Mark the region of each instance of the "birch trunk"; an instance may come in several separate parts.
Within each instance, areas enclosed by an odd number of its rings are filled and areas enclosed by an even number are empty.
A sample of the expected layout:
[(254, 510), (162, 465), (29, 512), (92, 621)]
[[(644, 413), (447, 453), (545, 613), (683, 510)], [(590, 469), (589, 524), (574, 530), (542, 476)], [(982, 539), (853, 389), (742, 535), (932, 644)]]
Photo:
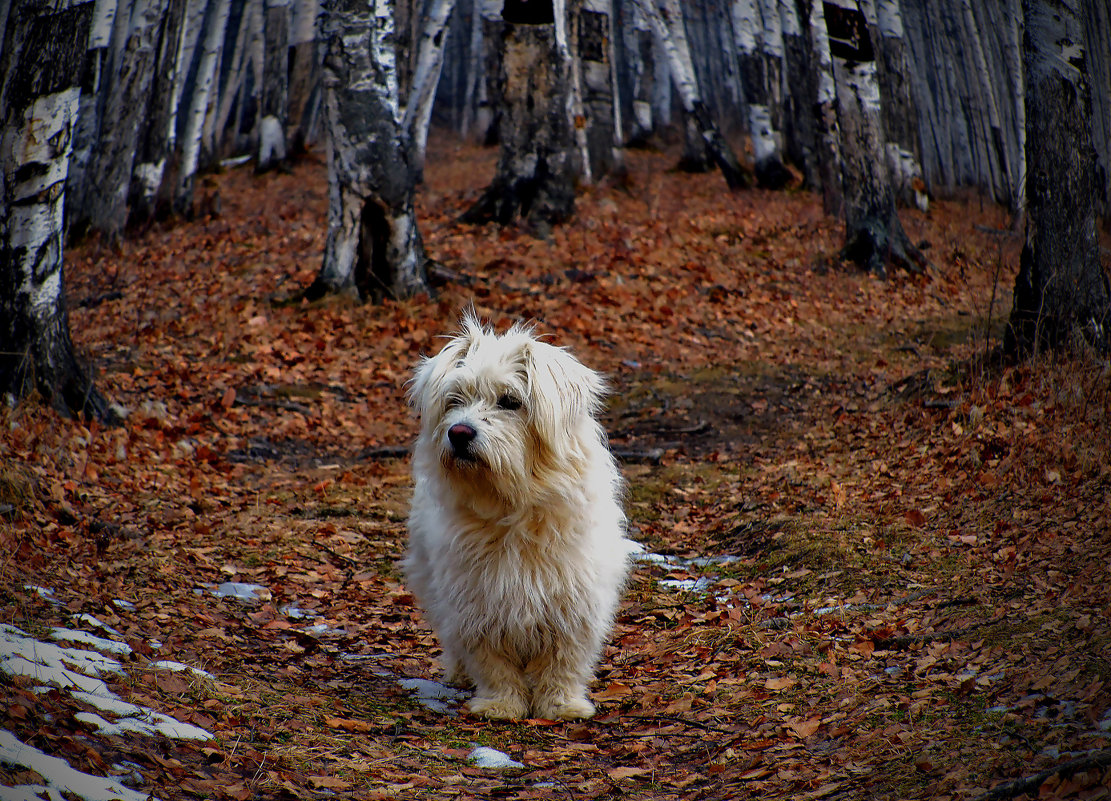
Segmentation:
[(612, 44), (613, 0), (584, 0), (580, 13), (576, 15), (579, 26), (576, 49), (581, 72), (583, 109), (588, 160), (591, 174), (595, 180), (622, 167), (623, 158), (616, 146), (619, 136), (616, 123), (618, 111), (615, 98)]
[(173, 200), (174, 211), (187, 217), (192, 215), (194, 188), (199, 161), (202, 136), (225, 34), (231, 0), (213, 0), (206, 18), (203, 42), (183, 130), (181, 140), (180, 168)]
[(39, 0), (14, 0), (9, 11), (0, 51), (0, 159), (4, 177), (0, 215), (0, 394), (18, 400), (36, 388), (59, 412), (85, 413), (109, 422), (116, 415), (75, 357), (63, 295), (63, 216), (65, 187), (80, 96), (77, 80), (88, 48), (93, 2), (80, 2), (69, 5)]
[(533, 0), (529, 3), (508, 1), (503, 11), (504, 33), (501, 39), (500, 72), (492, 83), (503, 91), (502, 118), (499, 124), (500, 153), (496, 176), (479, 200), (460, 217), (463, 222), (477, 224), (491, 221), (506, 225), (519, 217), (542, 233), (552, 224), (560, 222), (571, 215), (574, 206), (575, 160), (575, 141), (569, 114), (570, 92), (572, 80), (565, 57), (561, 54), (556, 35), (556, 11), (552, 3)]
[(655, 73), (654, 55), (655, 45), (652, 30), (636, 2), (623, 3), (621, 24), (622, 62), (627, 78), (628, 113), (624, 118), (629, 121), (621, 134), (625, 146), (644, 147), (654, 131), (653, 88)]
[(809, 57), (810, 67), (803, 101), (809, 102), (814, 110), (816, 161), (817, 174), (822, 193), (824, 211), (831, 216), (841, 216), (844, 212), (844, 196), (842, 184), (843, 171), (840, 140), (840, 132), (837, 115), (837, 100), (832, 59), (824, 14), (823, 0), (798, 0), (798, 8)]
[[(118, 8), (117, 0), (96, 0), (89, 32), (88, 51), (81, 68), (81, 94), (72, 143), (72, 153), (69, 160), (65, 213), (68, 229), (83, 230), (88, 222), (88, 191), (91, 185), (90, 169), (100, 131), (100, 119), (103, 106), (103, 86), (107, 85), (113, 62), (111, 50)], [(125, 0), (125, 16), (127, 11)]]
[(402, 126), (412, 146), (410, 156), (415, 182), (422, 182), (428, 134), (433, 105), (442, 70), (445, 44), (448, 33), (447, 25), (455, 4), (455, 0), (432, 0), (423, 15), (423, 24), (419, 37), (414, 73), (403, 115)]
[(326, 0), (324, 34), (327, 45), (324, 67), (325, 115), (328, 138), (329, 205), (327, 237), (322, 267), (306, 296), (318, 297), (326, 293), (352, 294), (364, 299), (405, 298), (427, 290), (427, 260), (415, 218), (413, 174), (407, 160), (409, 148), (402, 126), (394, 40), (394, 3), (389, 0)]
[(290, 21), (290, 0), (265, 0), (264, 33), (265, 41), (262, 80), (256, 170), (265, 171), (285, 162), (288, 152), (286, 137), (288, 104), (288, 76)]
[(795, 0), (777, 0), (776, 7), (782, 31), (783, 51), (783, 83), (786, 88), (782, 96), (783, 113), (784, 153), (803, 172), (803, 186), (817, 190), (821, 185), (817, 153), (817, 131), (813, 101), (808, 99), (812, 96), (812, 81), (808, 55), (809, 51)]
[(721, 171), (730, 189), (748, 188), (750, 180), (714, 122), (701, 96), (692, 63), (683, 22), (682, 12), (678, 0), (659, 0), (659, 7), (655, 0), (635, 0), (651, 25), (655, 34), (663, 45), (674, 84), (685, 112), (695, 123), (705, 147)]
[(898, 202), (907, 205), (915, 205), (924, 211), (929, 207), (921, 164), (921, 148), (918, 136), (917, 107), (914, 100), (910, 80), (913, 71), (909, 63), (902, 16), (898, 0), (870, 0), (870, 4), (874, 3), (873, 18), (868, 20), (874, 31), (875, 46), (878, 52), (877, 77), (882, 99), (882, 117), (886, 140), (885, 147), (893, 191)]
[(776, 62), (782, 51), (781, 42), (775, 35), (779, 28), (778, 16), (772, 27), (755, 0), (732, 0), (733, 24), (742, 82), (748, 109), (748, 126), (754, 154), (754, 170), (758, 185), (764, 188), (780, 189), (790, 181), (791, 175), (784, 165), (780, 153), (780, 134), (775, 123), (773, 86), (777, 81), (778, 75)]
[(251, 103), (251, 92), (257, 92), (261, 77), (264, 45), (263, 38), (264, 0), (248, 0), (233, 5), (231, 12), (240, 12), (239, 19), (234, 20), (234, 13), (229, 15), (228, 27), (236, 31), (234, 43), (229, 52), (226, 38), (213, 89), (213, 105), (216, 111), (207, 115), (204, 123), (201, 152), (213, 162), (239, 149), (245, 110)]
[(1090, 92), (1086, 67), (1082, 23), (1075, 4), (1064, 0), (1024, 0), (1027, 149), (1027, 213), (1026, 235), (1005, 344), (1006, 351), (1021, 356), (1086, 342), (1106, 353), (1111, 347), (1111, 288), (1101, 267), (1095, 217), (1097, 160), (1092, 141)]
[(102, 233), (110, 243), (120, 236), (127, 218), (127, 204), (140, 130), (147, 113), (156, 60), (159, 28), (166, 11), (166, 0), (137, 0), (131, 7), (131, 19), (114, 74), (107, 89), (95, 157), (92, 162), (88, 210), (90, 227)]
[(320, 52), (316, 19), (319, 11), (319, 0), (293, 0), (290, 41), (292, 52), (290, 56), (288, 95), (288, 139), (291, 152), (300, 152), (312, 138), (312, 133), (315, 129), (316, 109), (320, 104), (313, 99), (319, 95), (321, 75)]
[(177, 106), (184, 81), (184, 68), (181, 61), (183, 49), (186, 0), (169, 0), (169, 5), (160, 28), (153, 82), (147, 114), (140, 133), (130, 184), (130, 201), (129, 224), (141, 224), (152, 219), (156, 212), (156, 200), (162, 185), (167, 163), (173, 152), (176, 141)]
[(877, 80), (875, 57), (865, 17), (854, 0), (838, 0), (824, 4), (837, 92), (845, 200), (846, 240), (841, 256), (880, 276), (886, 276), (888, 264), (913, 272), (922, 272), (926, 261), (909, 240), (897, 215), (885, 155), (879, 88)]

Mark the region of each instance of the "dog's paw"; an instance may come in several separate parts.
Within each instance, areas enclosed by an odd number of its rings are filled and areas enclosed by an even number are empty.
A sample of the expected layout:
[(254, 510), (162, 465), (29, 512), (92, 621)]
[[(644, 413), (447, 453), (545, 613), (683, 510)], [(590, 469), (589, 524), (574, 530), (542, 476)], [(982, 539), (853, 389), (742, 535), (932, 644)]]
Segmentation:
[(522, 698), (515, 696), (492, 697), (476, 696), (467, 702), (467, 707), (471, 714), (491, 719), (522, 719), (527, 717), (528, 708), (526, 702)]
[(535, 717), (552, 720), (574, 720), (590, 718), (595, 714), (595, 706), (584, 697), (567, 699), (537, 699), (535, 707)]

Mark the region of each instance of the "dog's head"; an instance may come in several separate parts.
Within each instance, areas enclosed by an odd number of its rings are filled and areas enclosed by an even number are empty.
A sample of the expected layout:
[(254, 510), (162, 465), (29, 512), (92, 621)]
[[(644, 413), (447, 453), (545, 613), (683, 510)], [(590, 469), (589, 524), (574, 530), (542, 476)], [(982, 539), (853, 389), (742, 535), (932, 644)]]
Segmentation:
[(565, 350), (536, 339), (530, 326), (518, 324), (501, 336), (482, 326), (471, 314), (463, 318), (462, 330), (435, 356), (421, 360), (410, 385), (410, 400), (422, 416), (419, 448), (430, 448), (442, 469), (454, 479), (487, 485), (505, 494), (519, 495), (523, 484), (543, 483), (544, 476), (580, 470), (604, 434), (594, 419), (604, 392), (604, 380)]

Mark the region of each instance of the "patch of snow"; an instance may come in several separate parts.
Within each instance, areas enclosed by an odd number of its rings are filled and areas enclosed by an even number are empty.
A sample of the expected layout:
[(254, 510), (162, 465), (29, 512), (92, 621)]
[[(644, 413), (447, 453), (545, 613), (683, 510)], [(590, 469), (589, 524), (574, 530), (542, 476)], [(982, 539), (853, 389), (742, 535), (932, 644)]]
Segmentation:
[(113, 723), (94, 713), (82, 712), (74, 714), (75, 719), (94, 725), (102, 734), (121, 736), (132, 733), (154, 736), (160, 734), (175, 739), (189, 739), (203, 741), (211, 740), (213, 736), (207, 731), (191, 724), (184, 723), (164, 714), (136, 707), (140, 716), (127, 716), (120, 718)]
[(54, 593), (53, 589), (41, 587), (40, 586), (28, 584), (29, 585), (24, 585), (24, 589), (36, 592), (41, 598), (55, 605), (61, 605), (60, 601), (53, 597)]
[(214, 679), (215, 677), (210, 673), (202, 669), (186, 665), (177, 661), (167, 660), (161, 660), (148, 664), (151, 669), (168, 670), (178, 672), (189, 672), (201, 678)]
[(731, 564), (740, 561), (741, 557), (733, 555), (725, 555), (694, 557), (690, 558), (646, 552), (634, 553), (633, 558), (638, 561), (675, 568), (706, 567)]
[(708, 577), (701, 577), (697, 579), (662, 579), (657, 581), (658, 585), (664, 588), (678, 591), (695, 592), (699, 593), (704, 592), (713, 582)]
[(292, 604), (288, 604), (279, 608), (279, 612), (287, 617), (294, 620), (312, 619), (322, 616), (318, 612), (311, 610), (304, 610)]
[(741, 560), (741, 557), (730, 555), (722, 555), (718, 556), (697, 557), (685, 560), (687, 564), (701, 567), (723, 565), (733, 564)]
[(330, 626), (325, 623), (320, 623), (305, 627), (303, 630), (306, 633), (316, 637), (327, 635), (345, 635), (346, 631), (342, 629), (338, 629)]
[(75, 620), (86, 623), (94, 628), (117, 637), (122, 637), (122, 634), (112, 627), (102, 622), (95, 617), (89, 614), (80, 614), (75, 616)]
[(63, 641), (79, 643), (90, 646), (102, 652), (126, 655), (131, 654), (132, 650), (130, 646), (124, 643), (97, 636), (84, 631), (66, 628), (54, 627), (51, 632), (52, 639)]
[(260, 585), (237, 582), (223, 582), (211, 592), (218, 597), (229, 598), (245, 603), (252, 603), (269, 601), (272, 597), (270, 590)]
[(42, 800), (40, 794), (45, 792), (51, 801), (61, 801), (63, 793), (70, 793), (86, 801), (147, 801), (149, 794), (129, 789), (115, 779), (91, 775), (75, 769), (62, 759), (50, 756), (35, 748), (21, 742), (9, 732), (0, 731), (0, 761), (9, 765), (30, 769), (41, 775), (48, 785), (23, 785), (10, 788), (12, 795), (5, 794), (5, 798)]
[(480, 768), (502, 769), (511, 768), (521, 768), (525, 767), (523, 763), (513, 760), (508, 754), (489, 747), (478, 746), (470, 754), (467, 759)]
[(112, 600), (114, 606), (125, 611), (136, 611), (136, 605), (124, 599), (117, 599)]
[(399, 679), (399, 685), (414, 694), (417, 701), (423, 706), (431, 711), (444, 713), (448, 711), (448, 703), (465, 698), (468, 694), (434, 681), (418, 678)]
[(76, 688), (83, 691), (110, 694), (105, 683), (96, 677), (106, 674), (122, 675), (123, 671), (119, 662), (96, 652), (59, 646), (38, 641), (17, 627), (0, 623), (0, 671), (12, 676), (19, 675), (28, 676), (40, 683), (53, 684), (62, 688)]

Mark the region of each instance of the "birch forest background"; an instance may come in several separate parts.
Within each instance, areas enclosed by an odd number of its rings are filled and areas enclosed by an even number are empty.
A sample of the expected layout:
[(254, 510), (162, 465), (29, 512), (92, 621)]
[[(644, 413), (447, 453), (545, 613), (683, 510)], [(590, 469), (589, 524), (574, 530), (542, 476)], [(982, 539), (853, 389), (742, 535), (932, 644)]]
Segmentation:
[[(1099, 0), (0, 0), (0, 799), (696, 799), (1101, 799), (1111, 794), (1111, 209), (1111, 4)], [(612, 391), (602, 421), (625, 480), (629, 535), (642, 546), (590, 693), (599, 713), (588, 721), (484, 721), (466, 713), (467, 689), (438, 683), (438, 646), (401, 574), (416, 422), (405, 396), (413, 365), (438, 349), (468, 307), (500, 330), (523, 318), (606, 376)]]

